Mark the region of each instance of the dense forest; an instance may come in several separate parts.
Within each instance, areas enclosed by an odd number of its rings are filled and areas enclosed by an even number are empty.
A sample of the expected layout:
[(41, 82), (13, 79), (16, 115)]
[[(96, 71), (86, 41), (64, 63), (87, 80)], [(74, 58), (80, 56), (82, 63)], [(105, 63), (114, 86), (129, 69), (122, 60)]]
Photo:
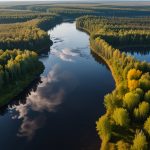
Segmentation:
[(1, 89), (0, 98), (0, 106), (6, 105), (10, 100), (16, 96), (21, 92), (35, 79), (41, 74), (44, 68), (43, 64), (39, 61), (37, 53), (41, 53), (44, 49), (49, 48), (52, 43), (46, 31), (62, 21), (62, 18), (58, 15), (51, 13), (42, 13), (26, 11), (22, 11), (22, 13), (19, 11), (1, 11), (0, 16), (0, 50), (0, 65), (0, 91)]
[(136, 6), (134, 3), (129, 7), (125, 5), (124, 6), (120, 5), (116, 5), (112, 3), (105, 4), (101, 3), (79, 3), (71, 3), (67, 2), (69, 3), (57, 3), (38, 5), (25, 5), (9, 6), (5, 7), (10, 9), (25, 10), (43, 12), (54, 12), (64, 16), (76, 17), (80, 16), (94, 14), (92, 15), (105, 16), (124, 16), (122, 17), (129, 16), (149, 16), (150, 11), (150, 7), (145, 5), (146, 6)]
[[(60, 22), (62, 18), (56, 15), (50, 15), (46, 17), (39, 17), (25, 22), (20, 23), (4, 24), (0, 24), (0, 45), (1, 49), (12, 49), (16, 48), (23, 49), (27, 49), (36, 50), (38, 53), (43, 47), (43, 45), (47, 46), (50, 44), (50, 40), (48, 34), (43, 30), (41, 29), (48, 29), (46, 28), (47, 26), (50, 28), (54, 26), (55, 24)], [(23, 17), (26, 18), (26, 16)]]
[(10, 99), (15, 96), (19, 93), (37, 76), (43, 71), (43, 65), (38, 59), (38, 57), (36, 53), (32, 51), (27, 51), (29, 50), (20, 51), (19, 49), (15, 49), (13, 50), (5, 50), (7, 51), (0, 50), (0, 92), (1, 90), (0, 97), (0, 106), (2, 106), (6, 104), (9, 100)]
[[(80, 17), (82, 18), (77, 19), (77, 28), (78, 28), (87, 32), (91, 35), (90, 37), (91, 49), (99, 56), (103, 58), (108, 65), (111, 71), (116, 82), (116, 86), (115, 90), (111, 93), (107, 94), (104, 98), (104, 104), (106, 109), (106, 113), (97, 121), (97, 130), (100, 137), (102, 141), (101, 149), (112, 149), (125, 150), (129, 149), (138, 150), (146, 150), (150, 148), (149, 142), (150, 134), (150, 73), (150, 64), (145, 62), (141, 62), (132, 57), (120, 52), (119, 50), (114, 48), (108, 38), (110, 34), (112, 39), (116, 41), (115, 37), (116, 38), (122, 38), (124, 44), (124, 39), (129, 41), (133, 41), (135, 43), (141, 42), (145, 42), (145, 39), (149, 40), (149, 30), (146, 31), (148, 24), (143, 25), (142, 30), (140, 24), (142, 24), (141, 18), (137, 22), (137, 19), (125, 18), (125, 20), (128, 20), (129, 24), (132, 23), (131, 29), (127, 28), (123, 28), (122, 25), (124, 21), (120, 21), (116, 26), (116, 30), (111, 28), (112, 25), (111, 22), (119, 22), (118, 20), (123, 20), (123, 18), (117, 18), (109, 19), (90, 16)], [(127, 39), (123, 36), (128, 36), (128, 39)], [(140, 29), (137, 28), (139, 25)], [(143, 22), (144, 22), (145, 18), (144, 17)]]
[[(100, 35), (102, 39), (103, 39), (116, 48), (120, 46), (119, 45), (123, 46), (124, 45), (135, 45), (149, 45), (150, 37), (150, 31), (149, 29), (150, 21), (149, 17), (138, 17), (134, 18), (120, 17), (100, 17), (88, 16), (88, 20), (84, 26), (84, 27), (89, 29), (91, 33), (92, 31), (96, 32), (99, 36)], [(83, 20), (86, 19), (84, 16)], [(92, 25), (91, 23), (90, 19), (91, 21), (92, 19)]]
[(31, 20), (36, 18), (49, 17), (55, 16), (55, 14), (45, 13), (36, 12), (26, 11), (21, 11), (21, 14), (20, 11), (12, 11), (14, 12), (10, 11), (6, 11), (6, 10), (4, 11), (0, 10), (0, 24), (4, 24), (8, 23), (6, 24), (10, 23), (23, 22)]
[(132, 6), (128, 7), (124, 6), (120, 6), (95, 4), (67, 4), (27, 5), (8, 6), (0, 8), (3, 9), (15, 9), (19, 11), (0, 11), (0, 50), (0, 76), (0, 106), (6, 105), (8, 101), (18, 94), (43, 71), (43, 65), (38, 59), (37, 53), (42, 52), (43, 48), (48, 47), (52, 44), (46, 31), (62, 21), (65, 18), (74, 18), (85, 15), (96, 15), (94, 16), (87, 16), (81, 17), (76, 21), (77, 28), (90, 34), (90, 42), (92, 51), (102, 58), (108, 64), (116, 83), (116, 87), (112, 93), (107, 94), (104, 98), (104, 104), (107, 112), (102, 116), (99, 119), (96, 123), (98, 134), (102, 140), (101, 149), (105, 150), (110, 149), (126, 150), (130, 149), (135, 150), (146, 150), (150, 149), (149, 138), (150, 140), (150, 64), (145, 62), (141, 62), (117, 49), (117, 45), (149, 45), (150, 39), (150, 7), (146, 6)]

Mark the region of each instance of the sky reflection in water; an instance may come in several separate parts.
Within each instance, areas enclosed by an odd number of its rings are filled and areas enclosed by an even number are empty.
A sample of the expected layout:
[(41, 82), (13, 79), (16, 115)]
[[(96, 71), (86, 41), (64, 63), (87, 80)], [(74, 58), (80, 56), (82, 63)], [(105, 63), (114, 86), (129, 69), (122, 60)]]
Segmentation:
[(51, 112), (56, 111), (57, 107), (57, 106), (61, 104), (63, 99), (64, 99), (65, 93), (67, 90), (67, 94), (76, 84), (72, 83), (75, 80), (71, 74), (64, 71), (62, 73), (59, 65), (54, 65), (56, 66), (53, 66), (47, 77), (42, 76), (42, 83), (38, 85), (37, 90), (34, 92), (33, 90), (31, 93), (27, 98), (25, 104), (14, 105), (8, 109), (13, 110), (14, 110), (19, 113), (16, 115), (12, 116), (12, 119), (22, 119), (22, 123), (17, 135), (21, 137), (26, 137), (30, 140), (31, 140), (35, 133), (37, 129), (41, 128), (44, 124), (46, 120), (46, 116), (39, 115), (33, 118), (30, 118), (28, 114), (30, 110), (40, 112), (46, 111)]
[[(110, 72), (102, 61), (96, 58), (91, 52), (89, 46), (89, 36), (81, 31), (76, 30), (75, 23), (63, 23), (52, 30), (50, 32), (51, 37), (55, 43), (51, 47), (50, 52), (42, 55), (39, 59), (44, 63), (45, 69), (41, 77), (41, 82), (32, 90), (32, 86), (27, 93), (23, 93), (19, 102), (14, 103), (9, 106), (9, 112), (1, 118), (1, 128), (3, 128), (0, 133), (6, 136), (1, 136), (1, 145), (3, 145), (2, 149), (6, 150), (14, 148), (16, 150), (25, 149), (31, 150), (35, 149), (38, 150), (45, 149), (48, 147), (55, 150), (63, 149), (68, 150), (87, 149), (91, 147), (95, 149), (99, 149), (99, 139), (96, 133), (95, 122), (104, 111), (103, 100), (103, 96), (114, 89), (114, 81)], [(5, 144), (8, 140), (10, 141), (9, 145)], [(6, 127), (9, 123), (12, 126)], [(5, 127), (3, 127), (4, 123)]]

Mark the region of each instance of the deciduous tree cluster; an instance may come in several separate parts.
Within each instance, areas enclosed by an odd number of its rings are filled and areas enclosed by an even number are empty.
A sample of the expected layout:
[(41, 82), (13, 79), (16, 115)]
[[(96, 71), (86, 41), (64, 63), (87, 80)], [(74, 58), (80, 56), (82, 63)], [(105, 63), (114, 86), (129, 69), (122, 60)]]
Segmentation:
[[(141, 62), (130, 56), (124, 53), (121, 53), (119, 49), (115, 49), (105, 38), (107, 36), (115, 36), (120, 38), (120, 34), (126, 35), (130, 35), (131, 30), (133, 32), (132, 36), (126, 41), (132, 40), (133, 36), (137, 44), (140, 40), (143, 41), (146, 37), (149, 42), (149, 34), (150, 30), (146, 31), (146, 28), (141, 30), (135, 29), (142, 24), (141, 19), (138, 23), (136, 19), (131, 18), (128, 20), (130, 29), (130, 23), (135, 24), (132, 30), (127, 29), (123, 27), (121, 22), (117, 24), (118, 29), (115, 31), (110, 27), (113, 26), (108, 24), (114, 19), (110, 20), (110, 21), (104, 18), (89, 16), (85, 16), (87, 17), (82, 17), (77, 20), (77, 27), (90, 33), (90, 41), (92, 50), (98, 55), (103, 58), (110, 68), (111, 71), (116, 82), (116, 89), (111, 93), (106, 95), (104, 99), (104, 103), (107, 111), (105, 115), (101, 117), (97, 123), (97, 129), (100, 136), (102, 140), (102, 149), (111, 149), (112, 147), (115, 149), (124, 148), (136, 150), (148, 150), (150, 147), (148, 143), (148, 139), (150, 138), (150, 127), (149, 129), (150, 121), (150, 73), (150, 64), (145, 62)], [(125, 21), (121, 18), (121, 20), (126, 23), (127, 18), (125, 18)], [(101, 131), (105, 131), (106, 135)], [(105, 125), (107, 120), (107, 126)], [(147, 20), (144, 19), (143, 22)]]

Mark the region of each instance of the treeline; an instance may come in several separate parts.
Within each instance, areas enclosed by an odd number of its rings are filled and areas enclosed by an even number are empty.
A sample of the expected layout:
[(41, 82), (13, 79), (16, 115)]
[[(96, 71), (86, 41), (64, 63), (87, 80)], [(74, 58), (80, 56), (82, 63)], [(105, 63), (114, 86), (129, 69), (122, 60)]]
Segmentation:
[(43, 47), (43, 45), (45, 45), (49, 46), (50, 42), (51, 43), (48, 35), (43, 29), (45, 29), (45, 27), (49, 27), (50, 28), (61, 21), (61, 17), (60, 17), (56, 15), (51, 15), (53, 16), (39, 18), (28, 21), (27, 22), (10, 24), (0, 24), (0, 45), (1, 49), (12, 49), (16, 48), (23, 49), (29, 49), (33, 50), (34, 48), (38, 53)]
[(50, 13), (20, 12), (2, 12), (0, 15), (0, 48), (4, 50), (0, 50), (0, 92), (1, 90), (0, 97), (0, 107), (7, 104), (9, 101), (20, 93), (35, 79), (41, 74), (44, 68), (43, 64), (39, 61), (36, 53), (30, 50), (33, 50), (39, 53), (46, 49), (49, 49), (49, 47), (52, 42), (48, 34), (47, 35), (47, 30), (53, 27), (62, 21), (62, 18), (58, 15)]
[(145, 45), (150, 45), (150, 32), (146, 32), (145, 30), (145, 33), (141, 31), (137, 32), (130, 32), (129, 34), (129, 32), (126, 34), (123, 33), (115, 35), (110, 35), (102, 36), (100, 37), (109, 43), (113, 46), (116, 47), (128, 45), (128, 46), (131, 45), (131, 46), (134, 45), (132, 46), (137, 45), (142, 45), (147, 46)]
[(54, 27), (58, 24), (62, 22), (63, 20), (63, 19), (60, 15), (52, 14), (54, 15), (50, 15), (46, 17), (41, 18), (43, 17), (41, 17), (40, 21), (37, 23), (37, 27), (46, 31)]
[(23, 22), (37, 18), (39, 16), (43, 16), (38, 13), (37, 14), (33, 12), (21, 11), (23, 12), (18, 11), (14, 12), (16, 11), (0, 11), (0, 24), (14, 23), (19, 22)]
[(27, 11), (1, 11), (0, 9), (0, 24), (6, 24), (11, 23), (24, 22), (37, 18), (49, 17), (53, 17), (57, 15), (56, 14), (48, 13), (35, 12)]
[(124, 17), (131, 16), (129, 17), (136, 16), (149, 16), (150, 11), (149, 7), (143, 6), (135, 6), (125, 7), (123, 4), (122, 7), (119, 3), (119, 5), (110, 3), (103, 4), (97, 3), (64, 3), (66, 4), (60, 3), (55, 3), (49, 4), (50, 3), (46, 4), (28, 5), (19, 5), (10, 7), (6, 7), (11, 9), (26, 10), (42, 12), (54, 12), (63, 15), (71, 17), (77, 17), (85, 14), (88, 15), (92, 14), (94, 15), (105, 16), (109, 16), (114, 17), (112, 16)]
[[(150, 64), (145, 62), (141, 62), (137, 60), (132, 57), (120, 52), (119, 50), (112, 47), (113, 46), (102, 38), (102, 34), (104, 37), (104, 32), (106, 35), (109, 33), (105, 32), (106, 28), (98, 30), (103, 30), (103, 32), (99, 32), (96, 27), (94, 31), (94, 26), (91, 28), (90, 24), (93, 24), (93, 22), (92, 17), (82, 17), (77, 20), (77, 27), (81, 29), (85, 30), (91, 33), (90, 40), (92, 50), (98, 55), (103, 58), (110, 68), (111, 71), (116, 82), (116, 89), (111, 93), (107, 94), (104, 98), (104, 104), (106, 109), (106, 113), (102, 116), (101, 116), (97, 122), (97, 130), (99, 135), (102, 140), (101, 149), (105, 150), (109, 149), (120, 150), (125, 150), (129, 149), (134, 150), (148, 150), (150, 147), (149, 141), (150, 135), (150, 72)], [(101, 26), (102, 19), (97, 18), (97, 26)], [(96, 16), (93, 19), (96, 20)]]
[[(141, 32), (146, 32), (148, 28), (149, 30), (150, 28), (150, 17), (138, 17), (134, 18), (128, 17), (104, 17), (88, 16), (84, 16), (83, 18), (82, 16), (82, 21), (78, 22), (77, 21), (77, 26), (78, 24), (82, 24), (84, 23), (84, 26), (88, 28), (91, 32), (93, 31), (100, 30), (109, 31), (108, 33), (104, 32), (105, 36), (107, 34), (111, 34), (113, 31), (113, 34), (120, 32), (128, 32), (132, 31), (133, 33), (133, 30), (137, 32), (137, 30), (141, 30)], [(102, 28), (98, 28), (102, 26), (104, 28), (100, 29)], [(93, 22), (91, 25), (91, 21)], [(84, 22), (86, 21), (86, 24)], [(94, 28), (95, 26), (95, 30)]]
[(99, 15), (99, 13), (94, 11), (93, 10), (89, 8), (89, 9), (82, 8), (68, 7), (60, 7), (52, 8), (52, 7), (46, 10), (51, 13), (56, 13), (64, 17), (69, 17), (74, 18), (86, 15)]
[(29, 50), (20, 51), (19, 49), (15, 49), (13, 50), (5, 50), (7, 51), (0, 50), (0, 92), (1, 90), (0, 97), (0, 106), (4, 105), (20, 92), (37, 76), (43, 71), (43, 65), (38, 59), (38, 57), (36, 53), (32, 51), (27, 51)]
[[(83, 21), (77, 22), (77, 26), (81, 26), (84, 25), (84, 28), (89, 28), (87, 29), (91, 32), (98, 32), (96, 33), (100, 35), (99, 36), (110, 44), (115, 47), (117, 47), (120, 45), (142, 45), (149, 45), (150, 37), (150, 21), (149, 17), (127, 18), (118, 18), (114, 17), (114, 18), (87, 16), (89, 17), (83, 17), (82, 20)], [(82, 23), (86, 21), (86, 25), (85, 23)], [(92, 20), (92, 25), (91, 23)]]

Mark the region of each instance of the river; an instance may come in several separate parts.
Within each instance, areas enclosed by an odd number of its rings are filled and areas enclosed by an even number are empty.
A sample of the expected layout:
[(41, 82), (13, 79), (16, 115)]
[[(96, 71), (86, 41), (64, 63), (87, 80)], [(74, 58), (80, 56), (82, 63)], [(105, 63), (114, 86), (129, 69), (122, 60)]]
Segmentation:
[(3, 150), (73, 150), (99, 150), (100, 146), (100, 141), (96, 131), (96, 121), (101, 115), (105, 113), (103, 102), (104, 95), (110, 92), (116, 87), (110, 71), (103, 61), (96, 57), (96, 55), (92, 53), (89, 47), (89, 35), (76, 29), (75, 22), (65, 22), (48, 31), (50, 37), (54, 42), (48, 53), (40, 56), (40, 60), (44, 63), (45, 69), (40, 78), (37, 82), (33, 83), (32, 87), (20, 95), (19, 97), (6, 107), (1, 110), (0, 123), (0, 149)]

